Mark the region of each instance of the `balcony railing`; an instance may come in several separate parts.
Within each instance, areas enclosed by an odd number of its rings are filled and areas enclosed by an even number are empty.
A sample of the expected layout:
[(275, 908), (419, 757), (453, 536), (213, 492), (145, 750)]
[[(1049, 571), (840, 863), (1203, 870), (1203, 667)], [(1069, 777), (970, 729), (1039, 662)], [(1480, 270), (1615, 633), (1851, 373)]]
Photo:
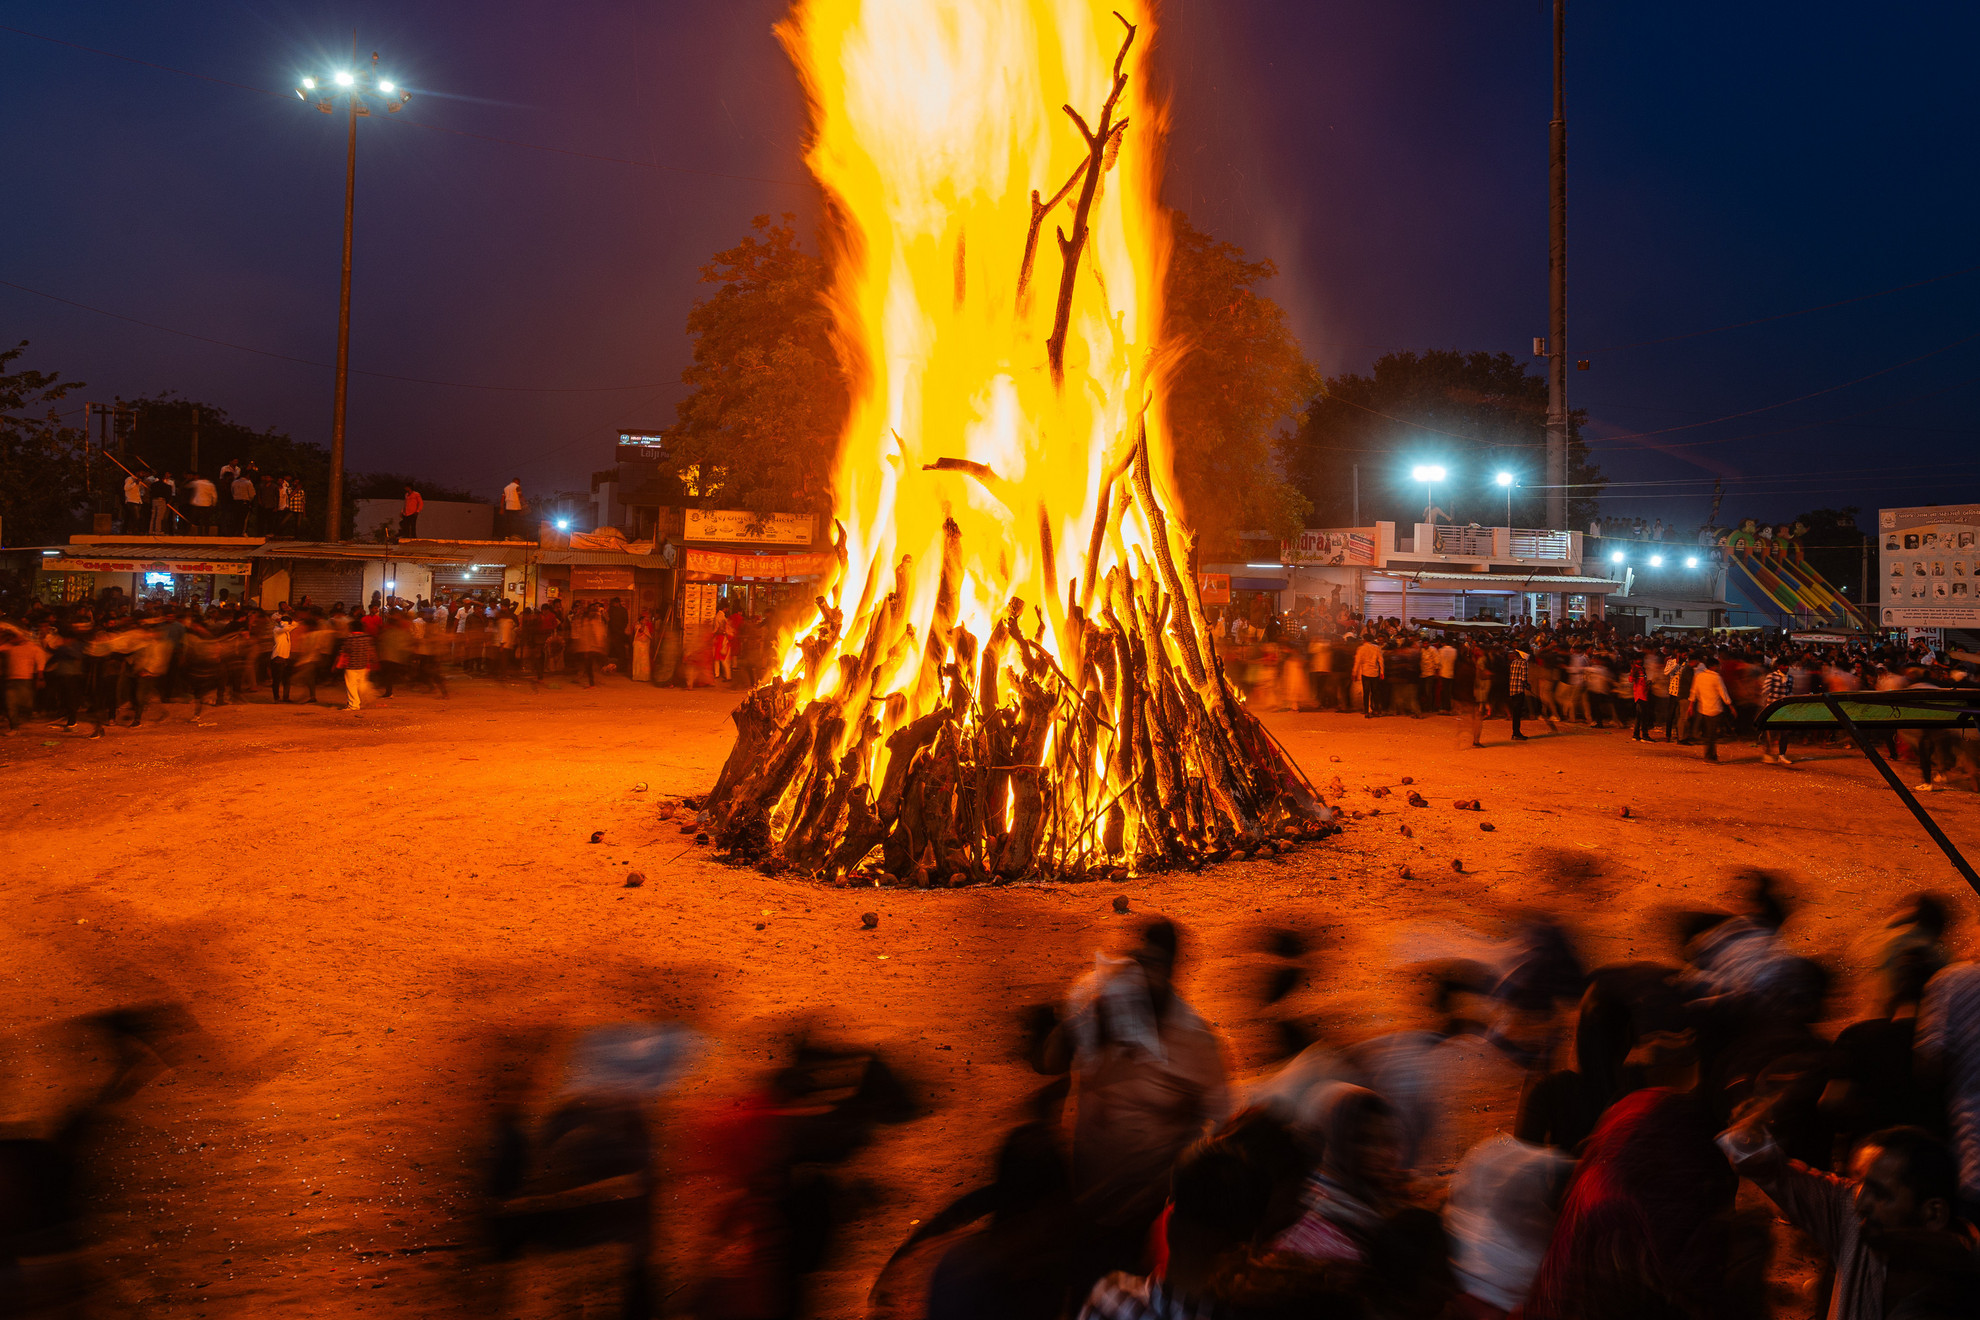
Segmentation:
[(1569, 532), (1540, 529), (1516, 529), (1511, 529), (1511, 546), (1513, 558), (1517, 560), (1567, 560), (1571, 551), (1571, 540)]

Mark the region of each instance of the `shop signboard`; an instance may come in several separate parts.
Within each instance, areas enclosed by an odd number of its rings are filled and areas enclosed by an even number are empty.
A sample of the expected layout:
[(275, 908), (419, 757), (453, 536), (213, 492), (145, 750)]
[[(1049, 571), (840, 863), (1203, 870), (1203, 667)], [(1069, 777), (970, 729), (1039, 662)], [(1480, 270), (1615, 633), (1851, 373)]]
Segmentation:
[(808, 546), (813, 543), (815, 516), (781, 513), (761, 514), (735, 510), (705, 510), (689, 509), (684, 511), (685, 519), (683, 540), (687, 542), (716, 543), (745, 543)]
[(1880, 619), (1885, 626), (1913, 628), (1980, 628), (1980, 504), (1928, 506), (1880, 510), (1878, 529), (1880, 552)]
[(1323, 566), (1375, 565), (1375, 539), (1365, 529), (1341, 529), (1306, 529), (1295, 539), (1282, 542), (1282, 563), (1290, 565)]
[(570, 568), (570, 588), (574, 591), (594, 591), (631, 590), (634, 586), (634, 574), (631, 567), (577, 565)]
[(196, 561), (192, 560), (166, 561), (149, 561), (131, 558), (108, 558), (96, 559), (64, 557), (58, 560), (44, 562), (43, 567), (50, 570), (68, 572), (205, 574), (245, 576), (251, 571), (248, 562)]

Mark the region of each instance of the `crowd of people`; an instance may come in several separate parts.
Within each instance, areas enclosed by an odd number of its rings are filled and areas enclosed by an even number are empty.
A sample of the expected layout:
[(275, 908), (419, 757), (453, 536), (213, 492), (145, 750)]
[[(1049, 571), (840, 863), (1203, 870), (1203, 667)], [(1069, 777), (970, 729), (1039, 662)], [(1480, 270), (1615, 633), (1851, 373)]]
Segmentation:
[(261, 470), (255, 463), (229, 459), (212, 479), (196, 471), (158, 473), (140, 460), (123, 475), (120, 530), (124, 535), (295, 538), (303, 528), (307, 505), (303, 482), (293, 473)]
[(164, 706), (189, 702), (191, 715), (263, 694), (268, 701), (340, 704), (353, 713), (407, 689), (446, 697), (450, 674), (529, 683), (535, 689), (551, 676), (564, 676), (589, 689), (608, 676), (641, 683), (749, 686), (767, 669), (773, 640), (767, 619), (725, 610), (685, 654), (666, 620), (632, 610), (621, 598), (523, 607), (484, 591), (407, 601), (374, 596), (367, 607), (284, 602), (271, 610), (223, 598), (210, 606), (106, 598), (66, 607), (36, 605), (16, 619), (0, 615), (0, 664), (8, 735), (38, 718), (63, 731), (87, 728), (93, 737), (119, 724), (136, 730), (165, 716)]
[[(1745, 633), (1739, 640), (1677, 635), (1628, 636), (1597, 620), (1563, 625), (1464, 628), (1321, 610), (1256, 622), (1234, 614), (1220, 628), (1226, 668), (1243, 683), (1255, 704), (1277, 710), (1358, 712), (1366, 717), (1455, 715), (1470, 720), (1473, 746), (1483, 745), (1486, 719), (1508, 720), (1511, 740), (1525, 741), (1531, 721), (1557, 732), (1565, 723), (1626, 732), (1633, 741), (1699, 746), (1705, 759), (1716, 762), (1721, 741), (1756, 738), (1755, 717), (1770, 701), (1816, 691), (1890, 690), (1918, 685), (1951, 687), (1980, 682), (1953, 656), (1920, 643), (1802, 644)], [(1761, 753), (1767, 763), (1793, 765), (1789, 735), (1767, 735)], [(1927, 751), (1925, 783), (1933, 785), (1933, 768)]]
[[(1317, 1041), (1243, 1088), (1226, 1074), (1220, 1033), (1175, 991), (1181, 941), (1174, 925), (1153, 921), (1126, 957), (1103, 957), (1038, 1032), (1030, 1056), (1040, 1072), (1074, 1077), (1069, 1157), (1051, 1117), (1022, 1126), (1004, 1140), (994, 1186), (928, 1221), (938, 1231), (987, 1213), (987, 1224), (948, 1247), (933, 1272), (925, 1313), (933, 1320), (1205, 1320), (1209, 1317), (1346, 1317), (1562, 1320), (1767, 1317), (1776, 1215), (1826, 1257), (1822, 1295), (1808, 1311), (1838, 1320), (1951, 1320), (1980, 1313), (1980, 965), (1950, 962), (1948, 901), (1917, 894), (1888, 919), (1867, 954), (1878, 991), (1873, 1015), (1825, 1035), (1835, 966), (1798, 953), (1792, 905), (1768, 874), (1745, 876), (1735, 909), (1674, 915), (1669, 959), (1586, 967), (1566, 926), (1536, 915), (1494, 957), (1422, 966), (1424, 1024), (1359, 1041)], [(1452, 1129), (1454, 1043), (1465, 1038), (1493, 1045), (1524, 1077), (1512, 1126), (1472, 1145), (1444, 1184), (1425, 1163), (1432, 1141)], [(1268, 932), (1264, 956), (1295, 965), (1307, 952), (1296, 934)], [(1769, 1199), (1771, 1212), (1735, 1206), (1742, 1178)]]

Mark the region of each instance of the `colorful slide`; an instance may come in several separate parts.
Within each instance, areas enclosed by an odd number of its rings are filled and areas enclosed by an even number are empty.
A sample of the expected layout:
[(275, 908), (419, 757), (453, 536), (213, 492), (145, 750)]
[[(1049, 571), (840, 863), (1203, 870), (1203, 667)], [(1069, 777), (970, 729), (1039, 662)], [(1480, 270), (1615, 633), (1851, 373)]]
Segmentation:
[(1851, 602), (1806, 561), (1794, 533), (1785, 531), (1779, 538), (1757, 536), (1750, 523), (1723, 538), (1730, 562), (1739, 572), (1728, 574), (1728, 591), (1737, 591), (1743, 605), (1757, 613), (1787, 616), (1782, 622), (1813, 617), (1845, 626), (1868, 628), (1872, 626)]

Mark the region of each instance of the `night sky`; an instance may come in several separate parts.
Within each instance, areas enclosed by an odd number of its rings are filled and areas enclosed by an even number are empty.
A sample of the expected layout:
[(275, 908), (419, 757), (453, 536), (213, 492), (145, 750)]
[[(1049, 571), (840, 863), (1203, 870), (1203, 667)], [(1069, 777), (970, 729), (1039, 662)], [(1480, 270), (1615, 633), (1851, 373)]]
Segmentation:
[[(171, 390), (224, 407), (238, 420), (328, 442), (345, 127), (294, 98), (294, 80), (360, 50), (416, 93), (405, 113), (361, 122), (352, 364), (352, 378), (348, 466), (413, 472), (489, 494), (518, 472), (533, 491), (586, 487), (618, 428), (671, 423), (699, 265), (766, 211), (816, 212), (800, 159), (802, 100), (772, 31), (781, 0), (146, 5), (1, 2), (0, 93), (8, 187), (0, 228), (0, 339), (33, 341), (26, 364), (88, 381), (90, 400)], [(1722, 518), (1781, 518), (1811, 507), (1968, 501), (1980, 494), (1977, 160), (1980, 6), (1964, 3), (1663, 3), (1574, 7), (1570, 13), (1570, 352), (1594, 363), (1569, 381), (1612, 487), (1604, 513), (1698, 522), (1716, 476), (1728, 490)], [(1551, 18), (1537, 0), (1167, 0), (1160, 52), (1175, 92), (1169, 199), (1210, 231), (1280, 264), (1274, 289), (1323, 371), (1360, 370), (1392, 347), (1529, 352), (1546, 327), (1546, 164)], [(1861, 297), (1848, 305), (1648, 346), (1624, 347)], [(18, 285), (184, 334), (91, 313), (8, 285)]]

